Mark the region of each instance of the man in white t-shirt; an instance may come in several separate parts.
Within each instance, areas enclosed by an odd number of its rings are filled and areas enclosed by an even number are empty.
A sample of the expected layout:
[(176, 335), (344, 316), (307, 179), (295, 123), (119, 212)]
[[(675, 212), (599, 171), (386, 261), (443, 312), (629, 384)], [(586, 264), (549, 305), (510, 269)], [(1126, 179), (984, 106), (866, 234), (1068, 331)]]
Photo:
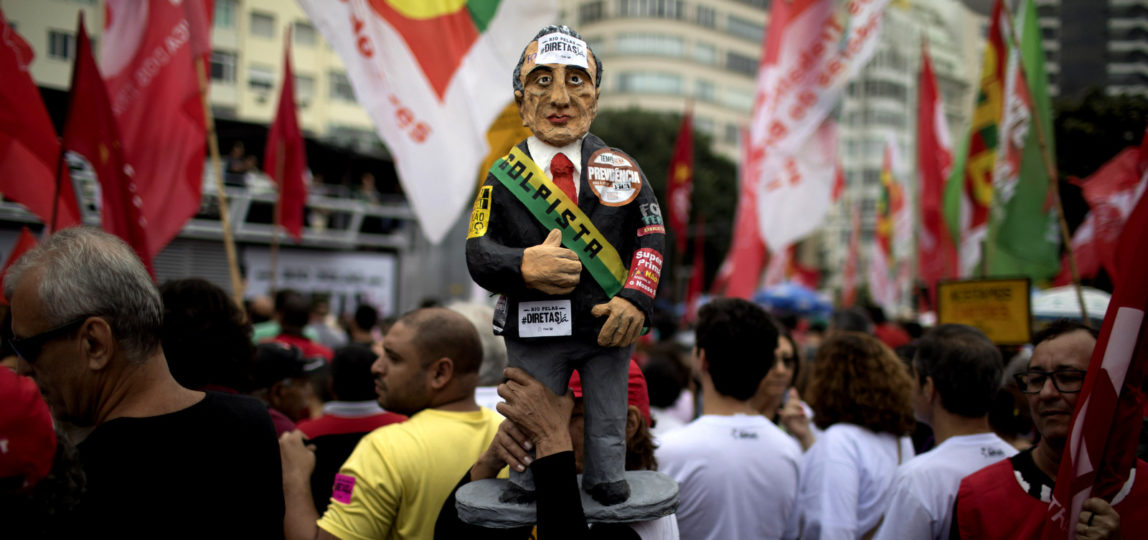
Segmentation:
[(677, 517), (681, 540), (709, 539), (718, 540), (747, 538), (770, 539), (782, 537), (786, 523), (794, 510), (801, 454), (799, 444), (759, 413), (751, 402), (762, 380), (775, 362), (778, 334), (772, 319), (759, 307), (742, 299), (724, 298), (707, 303), (699, 312), (694, 357), (701, 375), (703, 401), (702, 416), (685, 426), (665, 434), (656, 453), (660, 471), (679, 482), (680, 496)]
[(953, 505), (962, 478), (986, 466), (1014, 455), (1017, 450), (992, 432), (987, 421), (988, 410), (999, 387), (1003, 370), (1002, 356), (992, 342), (978, 329), (964, 325), (946, 324), (935, 328), (922, 338), (913, 362), (915, 374), (914, 407), (917, 418), (933, 428), (938, 446), (899, 467), (893, 484), (891, 502), (875, 540), (911, 539), (948, 539)]

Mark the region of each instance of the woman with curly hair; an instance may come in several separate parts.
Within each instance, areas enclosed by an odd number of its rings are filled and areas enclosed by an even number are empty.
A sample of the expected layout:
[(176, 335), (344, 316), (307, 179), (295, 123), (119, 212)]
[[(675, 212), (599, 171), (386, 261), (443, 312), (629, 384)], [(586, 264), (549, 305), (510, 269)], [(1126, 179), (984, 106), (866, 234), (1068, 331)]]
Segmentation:
[(877, 528), (888, 504), (890, 486), (898, 465), (914, 456), (913, 447), (906, 436), (914, 425), (911, 397), (912, 381), (904, 365), (889, 348), (872, 336), (858, 333), (840, 333), (826, 340), (818, 352), (806, 397), (815, 414), (814, 423), (824, 431), (803, 458), (797, 503), (798, 513), (793, 525), (803, 539), (868, 539)]

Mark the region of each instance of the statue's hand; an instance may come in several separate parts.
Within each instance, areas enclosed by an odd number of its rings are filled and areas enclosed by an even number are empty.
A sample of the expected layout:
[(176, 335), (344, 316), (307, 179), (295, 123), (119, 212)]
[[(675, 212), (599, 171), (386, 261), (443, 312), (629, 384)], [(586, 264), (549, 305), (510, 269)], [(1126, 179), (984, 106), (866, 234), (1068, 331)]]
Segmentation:
[(526, 286), (552, 295), (567, 294), (573, 291), (579, 281), (582, 265), (577, 256), (573, 251), (561, 246), (561, 232), (554, 228), (542, 244), (524, 249), (521, 271)]
[(609, 302), (597, 305), (592, 308), (591, 314), (596, 317), (609, 315), (598, 337), (598, 345), (606, 347), (619, 347), (628, 346), (636, 342), (640, 334), (644, 320), (644, 315), (639, 309), (627, 300), (616, 295)]

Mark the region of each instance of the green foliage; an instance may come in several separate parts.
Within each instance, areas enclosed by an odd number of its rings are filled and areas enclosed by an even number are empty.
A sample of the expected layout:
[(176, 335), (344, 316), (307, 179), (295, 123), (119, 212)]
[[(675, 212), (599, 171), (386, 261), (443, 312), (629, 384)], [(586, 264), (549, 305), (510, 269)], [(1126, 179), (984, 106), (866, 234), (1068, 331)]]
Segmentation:
[[(729, 247), (737, 200), (737, 166), (732, 161), (711, 151), (711, 137), (694, 130), (694, 179), (691, 212), (691, 224), (696, 227), (699, 219), (705, 219), (705, 245), (706, 287), (711, 282)], [(681, 120), (681, 114), (667, 114), (636, 109), (600, 111), (590, 130), (608, 144), (622, 150), (637, 160), (657, 195), (664, 215), (668, 211), (665, 202), (668, 170)], [(660, 294), (672, 294), (671, 284), (678, 283), (673, 266), (675, 238), (667, 223), (667, 261), (664, 266)], [(686, 254), (680, 258), (684, 265), (693, 264), (692, 236), (688, 240)]]
[(1060, 99), (1054, 103), (1056, 147), (1058, 151), (1057, 166), (1061, 177), (1073, 176), (1085, 178), (1126, 147), (1139, 145), (1148, 123), (1148, 98), (1141, 96), (1109, 96), (1101, 90), (1092, 90), (1080, 100)]

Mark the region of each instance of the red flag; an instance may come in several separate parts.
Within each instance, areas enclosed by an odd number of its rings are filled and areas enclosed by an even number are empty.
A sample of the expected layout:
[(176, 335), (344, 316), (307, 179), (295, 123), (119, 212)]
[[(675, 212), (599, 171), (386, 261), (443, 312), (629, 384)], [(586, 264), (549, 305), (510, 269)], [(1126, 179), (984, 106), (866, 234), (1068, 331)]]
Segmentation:
[(740, 190), (732, 240), (730, 248), (715, 280), (712, 290), (729, 297), (737, 297), (749, 300), (753, 295), (763, 268), (766, 252), (758, 224), (756, 179), (761, 175), (757, 168), (759, 161), (750, 159), (748, 154), (749, 146), (747, 133), (743, 130), (741, 137), (742, 156), (740, 161), (739, 182)]
[[(1141, 168), (1141, 149), (1129, 147), (1110, 160), (1089, 177), (1076, 183), (1082, 187), (1083, 195), (1091, 207), (1089, 218), (1093, 219), (1092, 248), (1114, 283), (1118, 282), (1115, 265), (1117, 241), (1128, 217), (1144, 191), (1148, 180), (1148, 170)], [(1072, 246), (1077, 249), (1075, 237)], [(1082, 262), (1078, 254), (1078, 266)]]
[[(54, 212), (56, 229), (78, 224), (82, 221), (68, 169), (60, 163), (62, 149), (39, 92), (29, 72), (34, 52), (8, 23), (0, 11), (0, 90), (0, 190), (6, 198), (22, 204), (51, 228)], [(62, 176), (59, 180), (59, 199), (56, 205), (57, 175), (58, 169)]]
[(78, 32), (78, 41), (70, 95), (69, 113), (64, 132), (64, 143), (67, 148), (86, 157), (94, 170), (101, 188), (102, 198), (102, 225), (105, 230), (121, 238), (132, 247), (153, 276), (152, 257), (148, 249), (147, 234), (142, 214), (142, 200), (133, 178), (131, 169), (125, 165), (124, 151), (105, 86), (91, 51), (91, 46), (81, 14)]
[(839, 160), (836, 167), (834, 184), (832, 190), (831, 196), (832, 202), (839, 201), (845, 190), (845, 179), (843, 169)]
[(696, 320), (697, 306), (699, 299), (704, 288), (704, 276), (705, 272), (704, 255), (704, 219), (699, 215), (698, 231), (694, 238), (694, 252), (693, 267), (687, 289), (685, 299), (686, 310), (683, 322), (690, 324)]
[(674, 232), (678, 253), (684, 253), (688, 231), (693, 177), (693, 147), (692, 124), (692, 110), (687, 110), (682, 121), (675, 145), (669, 168), (669, 177), (667, 183), (668, 219), (670, 227)]
[(821, 271), (815, 267), (807, 267), (802, 265), (797, 262), (796, 257), (792, 261), (792, 280), (796, 283), (800, 284), (812, 290), (817, 290), (820, 285)]
[[(8, 269), (25, 253), (29, 251), (37, 245), (37, 239), (25, 225), (22, 229), (16, 242), (0, 270), (0, 283), (2, 283)], [(8, 305), (7, 299), (2, 295), (0, 295), (0, 304)]]
[[(1090, 212), (1076, 229), (1071, 240), (1072, 250), (1076, 263), (1078, 276), (1083, 279), (1093, 277), (1099, 273), (1101, 266), (1101, 257), (1098, 251), (1098, 244), (1095, 240), (1096, 217), (1095, 213)], [(1053, 281), (1053, 287), (1071, 285), (1073, 281), (1068, 252), (1062, 256), (1060, 271)], [(1114, 278), (1114, 269), (1110, 271), (1110, 276)]]
[(1043, 537), (1047, 539), (1072, 537), (1084, 499), (1098, 497), (1110, 501), (1119, 492), (1137, 463), (1136, 453), (1143, 412), (1139, 391), (1148, 365), (1148, 328), (1144, 324), (1145, 312), (1148, 308), (1148, 282), (1139, 270), (1148, 264), (1148, 199), (1142, 197), (1133, 210), (1119, 239), (1116, 261), (1119, 275), (1074, 413), (1069, 439), (1062, 457), (1051, 501), (1047, 511)]
[(105, 28), (102, 36), (100, 65), (123, 145), (124, 156), (139, 189), (149, 257), (153, 257), (176, 236), (186, 222), (198, 211), (201, 198), (206, 138), (205, 118), (195, 63), (199, 61), (206, 65), (209, 50), (203, 46), (205, 32), (209, 30), (212, 2), (203, 0), (185, 0), (181, 2), (138, 2), (131, 0), (107, 0), (105, 14)]
[(923, 42), (918, 101), (918, 155), (921, 185), (920, 204), (921, 225), (918, 237), (918, 265), (920, 277), (929, 289), (931, 298), (937, 281), (956, 276), (958, 260), (955, 244), (944, 224), (943, 208), (944, 204), (945, 179), (949, 176), (953, 160), (945, 115), (926, 46)]
[(859, 262), (861, 217), (859, 204), (854, 203), (851, 208), (851, 220), (850, 239), (845, 263), (842, 273), (842, 291), (841, 302), (844, 307), (852, 306), (856, 302), (857, 274)]
[(301, 241), (306, 190), (303, 181), (306, 166), (304, 141), (297, 121), (293, 77), (290, 59), (290, 31), (285, 37), (284, 71), (283, 82), (276, 116), (270, 127), (264, 155), (264, 171), (279, 184), (279, 204), (280, 222), (297, 241)]

